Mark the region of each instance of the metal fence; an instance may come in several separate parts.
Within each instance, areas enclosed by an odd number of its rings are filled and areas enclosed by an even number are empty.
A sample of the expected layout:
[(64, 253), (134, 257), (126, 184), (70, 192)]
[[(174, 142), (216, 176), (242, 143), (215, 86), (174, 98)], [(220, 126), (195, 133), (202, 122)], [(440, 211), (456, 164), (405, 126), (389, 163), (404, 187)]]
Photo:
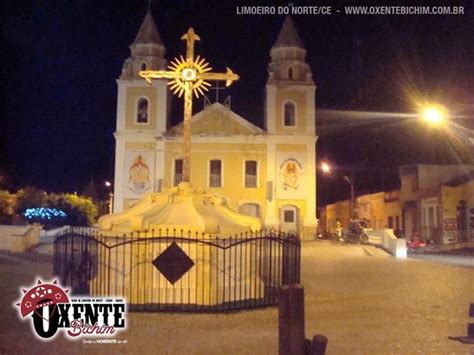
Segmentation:
[(112, 237), (101, 235), (89, 229), (72, 228), (56, 238), (54, 245), (54, 273), (64, 286), (70, 287), (75, 295), (106, 296), (125, 297), (131, 311), (222, 311), (274, 305), (278, 302), (278, 290), (281, 285), (300, 283), (300, 242), (297, 236), (274, 231), (241, 234), (226, 238), (181, 231), (161, 231)]

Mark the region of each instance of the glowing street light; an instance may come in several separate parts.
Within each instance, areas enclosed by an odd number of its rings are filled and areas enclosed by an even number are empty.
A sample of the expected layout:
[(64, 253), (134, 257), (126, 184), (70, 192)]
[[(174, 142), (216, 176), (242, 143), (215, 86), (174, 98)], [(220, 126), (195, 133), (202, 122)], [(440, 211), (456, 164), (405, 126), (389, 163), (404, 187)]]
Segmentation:
[(434, 108), (427, 108), (423, 113), (423, 117), (430, 123), (434, 124), (438, 124), (442, 119), (442, 115), (440, 111)]
[(331, 169), (330, 165), (326, 162), (322, 162), (321, 164), (321, 168), (323, 172), (327, 174), (331, 172)]
[(109, 210), (109, 214), (112, 214), (113, 210), (113, 195), (114, 197), (111, 187), (112, 185), (110, 181), (105, 181), (105, 186), (108, 188), (109, 196), (108, 206)]
[(426, 122), (432, 126), (438, 126), (440, 125), (446, 120), (447, 116), (447, 110), (444, 106), (438, 105), (427, 105), (421, 109), (421, 118)]

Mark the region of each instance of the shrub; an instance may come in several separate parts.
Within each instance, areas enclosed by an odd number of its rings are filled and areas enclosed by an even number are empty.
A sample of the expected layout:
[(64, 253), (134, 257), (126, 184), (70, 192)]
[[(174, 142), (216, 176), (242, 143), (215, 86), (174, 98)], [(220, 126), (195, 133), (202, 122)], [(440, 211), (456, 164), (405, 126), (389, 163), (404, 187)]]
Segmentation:
[(66, 223), (67, 224), (78, 226), (89, 226), (94, 223), (98, 213), (97, 207), (96, 206), (91, 199), (73, 194), (50, 194), (47, 199), (46, 203), (48, 208), (55, 208), (63, 211), (67, 214)]
[(0, 190), (0, 224), (9, 224), (13, 215), (15, 207), (15, 195), (11, 194), (7, 191), (3, 190)]

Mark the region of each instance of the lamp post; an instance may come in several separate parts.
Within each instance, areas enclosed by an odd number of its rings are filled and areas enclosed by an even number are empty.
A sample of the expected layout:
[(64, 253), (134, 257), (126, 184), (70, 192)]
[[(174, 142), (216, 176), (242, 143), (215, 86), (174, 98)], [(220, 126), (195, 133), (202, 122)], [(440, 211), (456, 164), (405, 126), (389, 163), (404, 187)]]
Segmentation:
[(111, 182), (107, 181), (105, 181), (105, 186), (107, 187), (108, 191), (108, 195), (109, 199), (108, 204), (109, 214), (112, 214), (113, 210), (113, 193), (111, 187), (112, 186)]
[[(354, 179), (354, 175), (352, 171), (350, 177), (346, 175), (342, 174), (341, 175), (344, 181), (349, 184), (350, 188), (350, 199), (351, 203), (350, 207), (351, 215), (352, 218), (357, 218), (357, 212), (355, 196)], [(326, 162), (322, 162), (321, 165), (321, 170), (322, 170), (324, 174), (331, 174), (332, 170), (331, 166), (330, 164)]]

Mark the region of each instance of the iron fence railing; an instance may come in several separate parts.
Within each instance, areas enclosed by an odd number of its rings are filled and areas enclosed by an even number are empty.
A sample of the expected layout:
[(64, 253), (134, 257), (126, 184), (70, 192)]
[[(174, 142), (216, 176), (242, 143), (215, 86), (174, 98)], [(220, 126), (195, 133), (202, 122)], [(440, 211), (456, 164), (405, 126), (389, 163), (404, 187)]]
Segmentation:
[(181, 231), (162, 231), (138, 233), (125, 236), (103, 236), (92, 230), (72, 228), (56, 238), (54, 245), (54, 273), (64, 286), (70, 287), (75, 295), (125, 297), (131, 311), (225, 311), (272, 305), (278, 303), (278, 290), (281, 285), (300, 283), (300, 242), (297, 236), (274, 231), (262, 231), (255, 233), (245, 233), (226, 238)]

